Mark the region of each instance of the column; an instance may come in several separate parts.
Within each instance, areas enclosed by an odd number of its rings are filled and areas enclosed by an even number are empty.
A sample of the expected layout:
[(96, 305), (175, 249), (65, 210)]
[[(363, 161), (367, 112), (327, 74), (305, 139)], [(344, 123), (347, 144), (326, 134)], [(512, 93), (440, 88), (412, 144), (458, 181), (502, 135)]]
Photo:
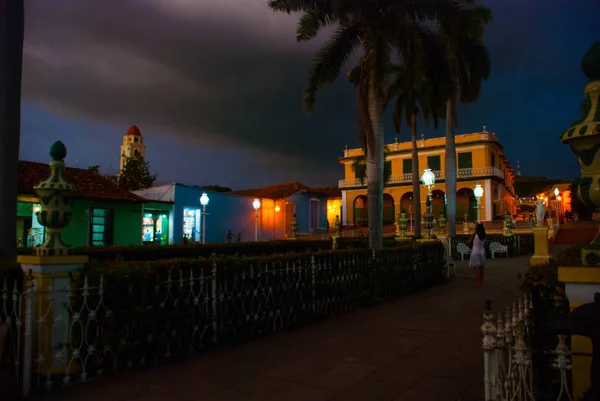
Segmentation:
[(484, 208), (482, 215), (482, 220), (487, 221), (491, 221), (493, 217), (492, 214), (493, 209), (492, 202), (492, 198), (495, 196), (492, 192), (491, 182), (489, 179), (484, 181), (484, 200), (483, 204)]
[(343, 190), (341, 191), (342, 197), (342, 217), (341, 215), (342, 220), (341, 222), (344, 226), (348, 220), (347, 219), (347, 212), (348, 208), (347, 201), (347, 191)]
[[(46, 238), (43, 244), (35, 249), (35, 255), (18, 256), (17, 261), (26, 275), (31, 274), (31, 278), (26, 280), (28, 290), (32, 284), (33, 296), (27, 298), (25, 303), (26, 317), (25, 327), (31, 327), (31, 337), (23, 346), (23, 357), (26, 364), (33, 363), (32, 370), (42, 375), (64, 374), (64, 380), (77, 373), (80, 368), (79, 360), (68, 345), (71, 341), (73, 312), (69, 304), (69, 274), (80, 268), (89, 261), (87, 256), (71, 256), (69, 246), (62, 241), (62, 229), (67, 226), (71, 220), (70, 201), (76, 187), (65, 179), (64, 162), (67, 152), (65, 145), (58, 140), (51, 147), (50, 175), (48, 179), (36, 185), (34, 189), (40, 200), (41, 209), (36, 214), (36, 218), (46, 231)], [(23, 382), (23, 394), (27, 395), (30, 382)]]

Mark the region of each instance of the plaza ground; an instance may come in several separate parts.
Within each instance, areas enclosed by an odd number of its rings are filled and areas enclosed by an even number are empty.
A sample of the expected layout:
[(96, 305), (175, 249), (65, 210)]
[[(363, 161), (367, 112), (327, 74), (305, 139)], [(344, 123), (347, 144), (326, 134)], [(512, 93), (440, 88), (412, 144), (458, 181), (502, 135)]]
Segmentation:
[(503, 309), (518, 296), (518, 274), (526, 271), (528, 257), (490, 260), (483, 288), (475, 288), (472, 273), (465, 262), (457, 262), (457, 278), (450, 283), (414, 294), (379, 306), (334, 317), (322, 322), (235, 347), (198, 355), (182, 362), (138, 373), (122, 373), (44, 395), (40, 400), (133, 401), (353, 401), (474, 401), (483, 399), (481, 335), (482, 314), (485, 300), (490, 299), (494, 310)]

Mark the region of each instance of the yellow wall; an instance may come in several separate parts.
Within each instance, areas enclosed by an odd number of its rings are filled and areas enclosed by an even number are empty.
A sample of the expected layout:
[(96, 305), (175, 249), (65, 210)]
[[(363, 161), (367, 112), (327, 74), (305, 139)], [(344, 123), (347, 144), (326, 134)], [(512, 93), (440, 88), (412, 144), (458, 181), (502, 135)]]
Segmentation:
[(329, 198), (327, 201), (327, 221), (328, 219), (330, 229), (334, 228), (335, 217), (338, 216), (343, 225), (344, 222), (342, 220), (342, 198)]
[[(514, 192), (513, 181), (515, 175), (495, 134), (483, 130), (483, 132), (455, 136), (456, 142), (458, 177), (457, 190), (465, 188), (474, 189), (478, 182), (484, 189), (484, 198), (481, 204), (488, 210), (482, 210), (482, 219), (487, 220), (497, 218), (507, 210), (512, 214), (516, 214), (516, 202), (513, 196)], [(407, 201), (401, 201), (402, 196), (412, 191), (412, 179), (410, 174), (404, 174), (403, 168), (404, 160), (411, 159), (412, 151), (411, 141), (386, 145), (385, 162), (391, 162), (391, 176), (385, 184), (384, 193), (392, 195), (395, 205), (395, 215), (408, 205)], [(357, 196), (366, 194), (366, 181), (357, 183), (354, 166), (357, 162), (364, 163), (364, 152), (360, 149), (346, 149), (340, 161), (345, 166), (345, 178), (339, 182), (340, 189), (345, 192), (345, 200), (346, 222), (354, 224), (354, 201)], [(436, 174), (436, 182), (434, 190), (440, 190), (446, 193), (444, 176), (445, 162), (445, 138), (431, 138), (417, 141), (419, 156), (419, 177), (428, 165), (428, 156), (440, 156), (440, 169)], [(460, 153), (471, 153), (472, 164), (470, 168), (458, 165)], [(427, 196), (427, 189), (421, 184), (420, 193), (423, 214), (425, 210), (424, 204)], [(457, 217), (462, 220), (464, 212), (460, 213), (462, 209), (469, 210), (468, 206), (458, 204)], [(468, 201), (468, 197), (463, 197), (463, 201)], [(437, 211), (434, 200), (434, 212)]]

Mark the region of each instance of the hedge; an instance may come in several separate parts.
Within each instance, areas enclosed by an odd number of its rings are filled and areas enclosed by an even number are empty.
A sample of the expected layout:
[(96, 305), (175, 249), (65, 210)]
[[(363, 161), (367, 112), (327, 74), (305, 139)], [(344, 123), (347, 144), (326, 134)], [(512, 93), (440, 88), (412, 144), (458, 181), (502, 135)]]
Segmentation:
[[(275, 240), (277, 241), (254, 242), (246, 242), (227, 244), (205, 244), (169, 245), (127, 246), (91, 247), (73, 248), (72, 253), (78, 255), (88, 255), (91, 259), (99, 262), (115, 260), (134, 261), (160, 260), (180, 258), (206, 258), (215, 255), (235, 255), (256, 256), (278, 254), (316, 252), (322, 250), (328, 250), (332, 248), (332, 240)], [(342, 237), (337, 240), (338, 249), (359, 249), (368, 248), (368, 238), (346, 238)], [(398, 244), (394, 239), (389, 237), (384, 239), (384, 247), (394, 247)], [(31, 254), (34, 250), (21, 248), (20, 254)]]

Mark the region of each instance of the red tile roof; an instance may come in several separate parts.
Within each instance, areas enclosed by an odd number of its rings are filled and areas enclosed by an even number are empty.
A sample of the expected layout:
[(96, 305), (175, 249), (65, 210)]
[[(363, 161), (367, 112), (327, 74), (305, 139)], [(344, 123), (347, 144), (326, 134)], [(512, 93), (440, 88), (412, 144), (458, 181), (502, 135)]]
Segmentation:
[(137, 126), (135, 125), (131, 125), (129, 129), (127, 131), (125, 135), (130, 136), (137, 136), (141, 137), (142, 136), (141, 132)]
[(252, 196), (260, 198), (275, 199), (281, 199), (286, 198), (294, 194), (299, 191), (309, 191), (310, 188), (298, 182), (291, 182), (284, 184), (269, 186), (261, 188), (233, 191), (231, 193), (239, 195), (248, 196)]
[[(270, 186), (260, 188), (234, 191), (230, 192), (237, 195), (250, 196), (261, 198), (274, 199), (284, 199), (300, 191), (305, 192), (321, 193), (329, 197), (329, 195), (333, 192), (331, 187), (316, 189), (311, 188), (298, 182), (292, 182), (283, 184)], [(341, 193), (338, 189), (334, 196), (330, 197), (341, 197)]]
[[(120, 187), (115, 183), (108, 179), (90, 170), (65, 167), (65, 174), (68, 181), (76, 187), (76, 192), (75, 197), (136, 202), (143, 202), (145, 199), (129, 191)], [(34, 186), (48, 178), (50, 174), (50, 168), (48, 164), (25, 161), (19, 161), (19, 194), (24, 195), (35, 195)]]
[(328, 198), (341, 198), (342, 196), (341, 189), (340, 191), (339, 187), (331, 186), (333, 187), (326, 187), (312, 188), (312, 192), (322, 193), (323, 194)]

